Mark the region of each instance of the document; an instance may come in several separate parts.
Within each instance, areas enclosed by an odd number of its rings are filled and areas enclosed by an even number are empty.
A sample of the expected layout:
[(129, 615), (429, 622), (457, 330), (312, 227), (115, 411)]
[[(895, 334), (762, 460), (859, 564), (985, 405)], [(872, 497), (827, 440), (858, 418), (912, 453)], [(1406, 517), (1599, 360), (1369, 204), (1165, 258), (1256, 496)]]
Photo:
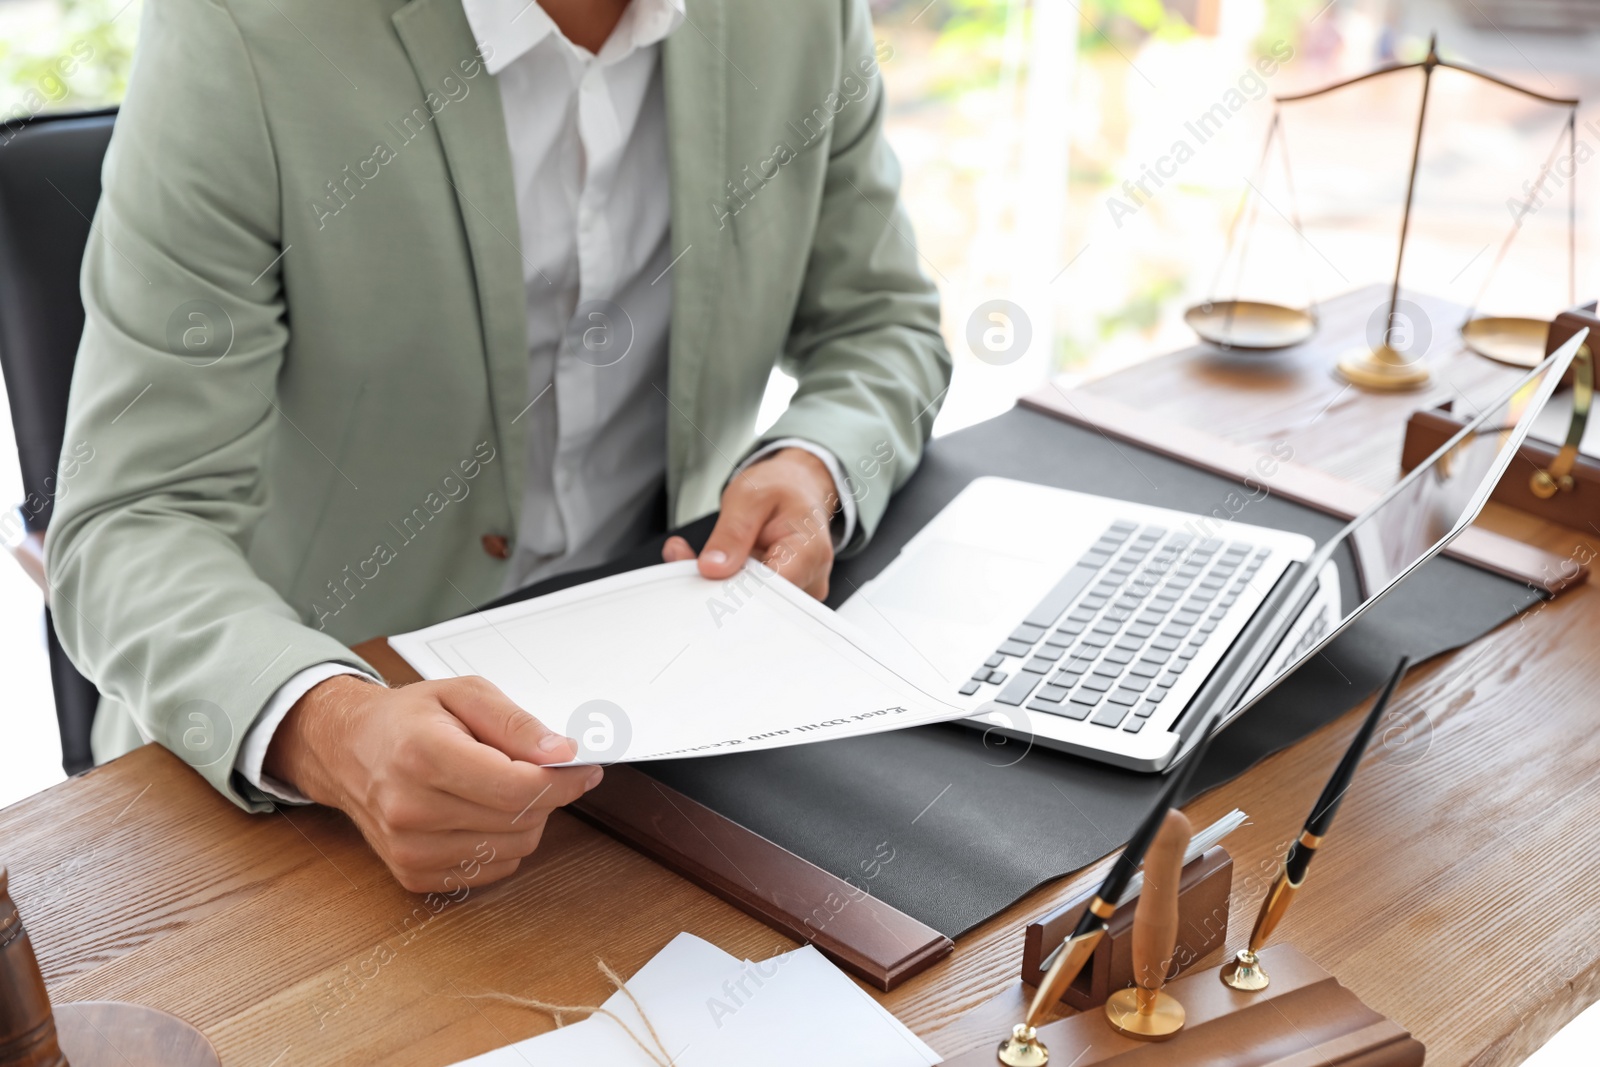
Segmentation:
[(609, 1067), (657, 1067), (665, 1061), (677, 1067), (726, 1067), (737, 1064), (758, 1064), (762, 1067), (929, 1067), (940, 1062), (939, 1056), (810, 945), (762, 962), (741, 961), (692, 934), (681, 933), (626, 983), (630, 997), (618, 990), (603, 1005), (616, 1019), (602, 1014), (461, 1062), (454, 1067), (540, 1067), (577, 1064), (605, 1064)]
[(693, 560), (645, 568), (391, 638), (389, 643), (427, 680), (480, 674), (551, 728), (579, 742), (578, 764), (603, 764), (713, 755), (843, 738), (958, 718), (966, 711), (933, 695), (946, 686), (928, 667), (883, 657), (857, 628), (756, 561), (725, 582), (701, 578)]

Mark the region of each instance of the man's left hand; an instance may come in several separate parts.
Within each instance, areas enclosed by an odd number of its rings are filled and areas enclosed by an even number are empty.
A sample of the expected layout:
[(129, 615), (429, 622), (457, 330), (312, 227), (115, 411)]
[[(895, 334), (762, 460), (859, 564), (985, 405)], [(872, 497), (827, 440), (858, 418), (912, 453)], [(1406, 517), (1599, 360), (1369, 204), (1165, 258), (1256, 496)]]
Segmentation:
[[(701, 575), (718, 581), (735, 575), (751, 555), (817, 599), (825, 599), (834, 556), (830, 521), (840, 505), (832, 477), (822, 460), (800, 448), (784, 448), (746, 468), (729, 483), (722, 496), (720, 516), (698, 560)], [(694, 551), (682, 537), (673, 536), (663, 545), (663, 559), (668, 562), (696, 559)]]

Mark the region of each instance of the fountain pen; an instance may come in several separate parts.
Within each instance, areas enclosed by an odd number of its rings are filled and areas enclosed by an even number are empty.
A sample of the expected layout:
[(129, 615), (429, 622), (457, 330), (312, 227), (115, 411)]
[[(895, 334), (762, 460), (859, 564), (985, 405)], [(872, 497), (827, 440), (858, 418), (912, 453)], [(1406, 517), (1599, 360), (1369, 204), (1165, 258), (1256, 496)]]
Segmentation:
[(1237, 989), (1255, 991), (1266, 987), (1268, 978), (1260, 968), (1257, 954), (1285, 913), (1304, 880), (1311, 861), (1330, 829), (1335, 814), (1352, 781), (1373, 734), (1410, 662), (1408, 657), (1402, 657), (1326, 785), (1305, 823), (1302, 832), (1290, 847), (1258, 914), (1248, 944), (1222, 972), (1223, 982)]

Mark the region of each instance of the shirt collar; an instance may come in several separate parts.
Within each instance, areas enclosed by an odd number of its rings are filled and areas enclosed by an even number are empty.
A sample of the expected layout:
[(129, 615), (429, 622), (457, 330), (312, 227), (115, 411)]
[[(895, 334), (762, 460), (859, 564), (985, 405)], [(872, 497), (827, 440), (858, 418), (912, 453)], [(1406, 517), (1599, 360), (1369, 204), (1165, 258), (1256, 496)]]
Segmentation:
[[(462, 0), (463, 9), (474, 37), (487, 56), (484, 67), (494, 76), (548, 37), (555, 37), (576, 53), (583, 52), (561, 36), (555, 24), (535, 0)], [(685, 0), (631, 0), (621, 19), (596, 57), (604, 64), (615, 63), (635, 51), (653, 45), (664, 39), (685, 20)]]

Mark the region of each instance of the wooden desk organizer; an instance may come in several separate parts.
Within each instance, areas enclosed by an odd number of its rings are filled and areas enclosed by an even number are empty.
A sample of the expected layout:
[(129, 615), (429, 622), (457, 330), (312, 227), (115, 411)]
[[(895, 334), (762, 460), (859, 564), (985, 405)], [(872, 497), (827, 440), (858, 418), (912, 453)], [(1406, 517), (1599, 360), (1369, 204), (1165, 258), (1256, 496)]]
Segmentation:
[[(1173, 957), (1178, 976), (1224, 943), (1228, 927), (1230, 894), (1233, 866), (1230, 855), (1218, 845), (1184, 866), (1179, 885), (1179, 931)], [(1080, 1010), (1101, 1006), (1112, 993), (1133, 984), (1132, 927), (1137, 896), (1121, 905), (1109, 921), (1107, 933), (1076, 980), (1061, 997), (1063, 1003)], [(1076, 926), (1094, 893), (1092, 888), (1026, 927), (1021, 977), (1026, 984), (1036, 987), (1043, 977), (1042, 961)]]
[[(1546, 498), (1535, 494), (1531, 480), (1535, 472), (1548, 470), (1555, 460), (1561, 444), (1529, 439), (1524, 442), (1516, 458), (1494, 490), (1491, 499), (1550, 521), (1580, 530), (1600, 527), (1600, 460), (1580, 453), (1571, 471), (1572, 486)], [(1412, 470), (1460, 430), (1467, 420), (1454, 415), (1452, 401), (1432, 409), (1416, 411), (1407, 422), (1401, 461), (1402, 471)], [(1590, 307), (1561, 313), (1550, 325), (1545, 352), (1551, 353), (1581, 328), (1590, 328), (1593, 336), (1600, 333), (1600, 320)], [(1564, 386), (1570, 386), (1573, 373), (1570, 369)]]
[[(1085, 1067), (1102, 1063), (1110, 1067), (1422, 1067), (1425, 1047), (1398, 1024), (1370, 1008), (1322, 968), (1288, 944), (1265, 948), (1260, 954), (1272, 984), (1259, 993), (1241, 993), (1222, 984), (1216, 967), (1197, 971), (1165, 987), (1184, 1006), (1188, 1023), (1175, 1037), (1160, 1043), (1143, 1042), (1115, 1033), (1101, 1010), (1093, 1010), (1038, 1027), (1038, 1035), (1050, 1050), (1049, 1063)], [(995, 1033), (993, 1042), (945, 1061), (945, 1067), (996, 1067), (995, 1047), (1004, 1034)]]

